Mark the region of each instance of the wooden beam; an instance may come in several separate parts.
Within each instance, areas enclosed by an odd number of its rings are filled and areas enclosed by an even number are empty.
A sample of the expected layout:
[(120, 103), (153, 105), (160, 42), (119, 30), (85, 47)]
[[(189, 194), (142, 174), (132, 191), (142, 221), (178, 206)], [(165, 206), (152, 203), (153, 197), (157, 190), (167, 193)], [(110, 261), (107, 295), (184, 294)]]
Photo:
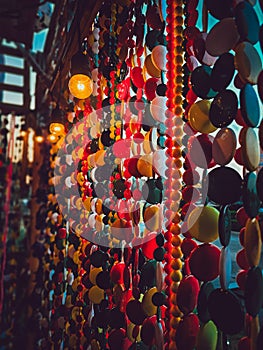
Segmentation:
[(15, 105), (7, 103), (0, 102), (0, 108), (1, 112), (3, 115), (7, 115), (13, 112), (18, 115), (24, 116), (24, 115), (28, 114), (29, 110), (26, 109), (25, 106), (21, 105)]
[(25, 64), (24, 73), (24, 87), (23, 102), (26, 109), (30, 109), (30, 73), (29, 64), (26, 60)]
[(24, 69), (11, 66), (2, 64), (0, 64), (0, 72), (4, 72), (14, 74), (23, 76), (24, 74)]
[(0, 54), (14, 56), (20, 58), (22, 58), (22, 56), (21, 52), (17, 49), (10, 47), (2, 45), (0, 45)]
[(21, 53), (21, 54), (24, 58), (26, 60), (25, 65), (25, 74), (28, 74), (26, 73), (27, 69), (27, 63), (31, 65), (36, 72), (40, 75), (43, 81), (46, 85), (47, 86), (49, 86), (50, 82), (48, 77), (45, 72), (44, 72), (40, 66), (36, 61), (34, 57), (31, 52), (24, 47), (19, 43), (15, 43), (18, 49)]
[(0, 90), (5, 91), (5, 90), (14, 92), (23, 93), (24, 93), (24, 87), (22, 86), (13, 85), (9, 84), (0, 83)]

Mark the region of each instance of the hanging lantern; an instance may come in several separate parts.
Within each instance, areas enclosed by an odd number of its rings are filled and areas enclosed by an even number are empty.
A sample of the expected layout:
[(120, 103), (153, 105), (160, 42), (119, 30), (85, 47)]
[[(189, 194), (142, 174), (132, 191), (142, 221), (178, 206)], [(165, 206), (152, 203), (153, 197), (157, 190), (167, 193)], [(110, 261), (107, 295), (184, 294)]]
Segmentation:
[(89, 62), (86, 56), (83, 53), (79, 52), (73, 56), (71, 60), (71, 77), (68, 86), (71, 94), (75, 97), (79, 99), (84, 99), (88, 98), (91, 94), (93, 90), (93, 83), (90, 72), (89, 67)]
[(58, 105), (57, 105), (55, 109), (52, 112), (51, 118), (51, 122), (49, 126), (49, 130), (51, 134), (55, 134), (60, 135), (64, 133), (64, 123), (63, 112)]

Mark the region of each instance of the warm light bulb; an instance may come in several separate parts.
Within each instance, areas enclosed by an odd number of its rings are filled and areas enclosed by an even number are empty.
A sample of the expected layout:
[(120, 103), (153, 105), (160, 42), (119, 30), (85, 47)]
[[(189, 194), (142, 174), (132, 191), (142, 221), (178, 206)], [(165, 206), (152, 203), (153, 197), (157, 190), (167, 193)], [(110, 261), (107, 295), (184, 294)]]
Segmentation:
[(83, 91), (85, 89), (85, 85), (83, 83), (79, 82), (78, 82), (77, 86), (78, 90)]
[(58, 136), (54, 134), (50, 134), (47, 136), (47, 140), (51, 143), (56, 143), (58, 139)]
[(49, 127), (49, 129), (52, 134), (56, 134), (59, 135), (64, 133), (64, 125), (60, 123), (54, 122), (56, 123), (51, 123)]
[(23, 137), (25, 137), (27, 133), (27, 132), (23, 130), (23, 131), (20, 132), (20, 135)]
[(44, 137), (42, 136), (35, 136), (35, 139), (37, 143), (42, 143), (44, 141)]
[(75, 75), (74, 75), (70, 78), (68, 86), (71, 94), (75, 97), (79, 99), (84, 99), (88, 98), (91, 94), (93, 90), (93, 83), (92, 79), (88, 76), (83, 74), (77, 74)]

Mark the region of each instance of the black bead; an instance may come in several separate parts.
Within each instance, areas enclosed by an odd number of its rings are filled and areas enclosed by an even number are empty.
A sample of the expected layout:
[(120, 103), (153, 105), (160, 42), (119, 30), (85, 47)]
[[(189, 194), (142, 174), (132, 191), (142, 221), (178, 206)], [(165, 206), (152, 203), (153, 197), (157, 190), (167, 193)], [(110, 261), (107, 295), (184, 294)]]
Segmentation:
[(161, 292), (157, 292), (153, 294), (152, 299), (152, 303), (156, 306), (162, 306), (165, 302), (165, 298), (166, 300), (165, 294)]
[(154, 259), (158, 261), (162, 261), (164, 259), (165, 249), (163, 247), (159, 247), (158, 249), (157, 247), (154, 251)]
[(156, 238), (156, 242), (159, 247), (162, 247), (164, 244), (164, 237), (162, 233), (160, 233), (156, 236), (155, 240)]

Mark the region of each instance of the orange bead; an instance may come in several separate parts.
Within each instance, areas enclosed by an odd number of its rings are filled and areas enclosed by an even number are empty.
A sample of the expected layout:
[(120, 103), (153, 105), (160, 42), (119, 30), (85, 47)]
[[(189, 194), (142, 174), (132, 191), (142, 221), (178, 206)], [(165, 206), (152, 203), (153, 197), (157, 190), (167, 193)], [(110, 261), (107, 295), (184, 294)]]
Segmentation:
[(178, 45), (175, 47), (175, 50), (176, 54), (183, 54), (183, 47)]
[(182, 268), (182, 261), (179, 259), (173, 259), (171, 263), (171, 268), (174, 270), (181, 270)]
[(176, 44), (177, 44), (181, 45), (183, 40), (183, 37), (181, 35), (177, 35), (175, 39), (176, 40)]
[[(173, 217), (173, 220), (172, 220), (174, 224), (176, 224), (180, 222), (181, 221), (180, 217), (180, 214), (177, 212), (176, 212)], [(173, 203), (173, 207), (174, 209), (177, 208), (177, 203)]]
[(180, 317), (172, 317), (170, 321), (170, 326), (172, 329), (176, 329), (181, 319)]
[[(171, 242), (174, 247), (177, 247), (181, 245), (182, 240), (179, 235), (174, 235), (172, 238)], [(180, 233), (180, 229), (179, 227), (179, 231)]]
[(172, 341), (169, 343), (168, 350), (178, 350), (176, 345), (175, 341)]
[(170, 328), (169, 334), (169, 338), (174, 341), (176, 340), (176, 331), (173, 327), (171, 330)]
[(183, 0), (174, 0), (174, 4), (179, 6), (183, 6), (184, 2)]
[(181, 84), (179, 86), (178, 84), (175, 88), (175, 93), (178, 94), (182, 93), (183, 87)]
[(181, 250), (180, 247), (174, 247), (171, 252), (173, 257), (176, 259), (181, 259), (183, 255)]
[(177, 159), (175, 163), (177, 168), (182, 168), (182, 160), (181, 159)]
[(172, 223), (170, 228), (170, 232), (171, 231), (173, 235), (179, 235), (181, 231), (179, 224), (176, 224)]
[(183, 24), (183, 20), (182, 16), (176, 16), (175, 23), (178, 25), (182, 25)]
[(177, 305), (172, 305), (170, 309), (170, 312), (172, 316), (176, 318), (181, 316), (182, 314), (180, 310)]
[(177, 106), (175, 109), (175, 114), (178, 115), (178, 116), (183, 114), (183, 110), (181, 106)]
[(170, 276), (172, 281), (176, 282), (180, 282), (182, 278), (182, 274), (180, 270), (175, 270), (171, 272), (171, 276)]
[(183, 9), (182, 6), (178, 5), (177, 7), (176, 5), (175, 12), (177, 15), (181, 15), (182, 17), (183, 13)]
[(176, 298), (176, 294), (171, 294), (170, 296), (170, 300), (169, 300), (173, 305), (177, 305)]
[(181, 157), (181, 152), (180, 148), (177, 148), (173, 149), (173, 150), (172, 154), (174, 158), (178, 158)]

